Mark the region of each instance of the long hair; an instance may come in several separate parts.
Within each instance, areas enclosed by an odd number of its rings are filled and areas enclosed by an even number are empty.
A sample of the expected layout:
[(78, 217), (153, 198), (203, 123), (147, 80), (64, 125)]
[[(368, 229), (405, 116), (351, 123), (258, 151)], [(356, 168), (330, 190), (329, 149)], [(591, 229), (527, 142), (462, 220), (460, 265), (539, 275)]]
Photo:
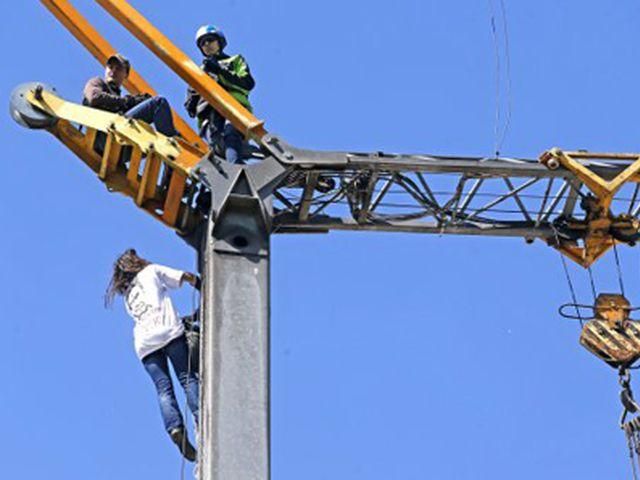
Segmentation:
[(127, 291), (136, 275), (144, 268), (152, 262), (138, 256), (135, 249), (127, 249), (124, 253), (119, 256), (113, 265), (113, 273), (104, 296), (104, 301), (105, 307), (111, 306), (114, 300), (117, 295), (124, 295)]

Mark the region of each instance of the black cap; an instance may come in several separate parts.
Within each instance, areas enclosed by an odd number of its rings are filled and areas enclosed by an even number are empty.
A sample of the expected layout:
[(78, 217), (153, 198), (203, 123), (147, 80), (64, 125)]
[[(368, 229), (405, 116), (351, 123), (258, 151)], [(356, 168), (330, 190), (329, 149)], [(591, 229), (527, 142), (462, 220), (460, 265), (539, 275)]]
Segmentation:
[(127, 72), (127, 75), (130, 71), (130, 63), (128, 59), (121, 54), (117, 53), (112, 55), (107, 59), (106, 64), (110, 63), (115, 62), (119, 64), (125, 68)]

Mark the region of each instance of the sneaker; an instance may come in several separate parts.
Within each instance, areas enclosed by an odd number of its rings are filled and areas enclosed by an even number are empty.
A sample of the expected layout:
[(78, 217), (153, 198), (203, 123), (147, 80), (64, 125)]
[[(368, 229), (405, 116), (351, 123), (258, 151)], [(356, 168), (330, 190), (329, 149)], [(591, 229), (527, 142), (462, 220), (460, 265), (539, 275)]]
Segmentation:
[(179, 427), (171, 430), (169, 434), (172, 440), (176, 445), (183, 455), (188, 461), (193, 462), (196, 460), (197, 454), (196, 450), (190, 442), (187, 436), (183, 427)]

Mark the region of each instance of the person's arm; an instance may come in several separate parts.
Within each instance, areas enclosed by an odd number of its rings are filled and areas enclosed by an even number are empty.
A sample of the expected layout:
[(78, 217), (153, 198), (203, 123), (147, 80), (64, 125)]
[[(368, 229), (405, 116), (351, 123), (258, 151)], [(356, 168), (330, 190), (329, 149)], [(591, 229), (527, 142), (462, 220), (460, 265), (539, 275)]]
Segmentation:
[(122, 97), (108, 92), (104, 90), (103, 82), (98, 76), (89, 80), (85, 86), (83, 93), (88, 105), (90, 107), (113, 112), (124, 111), (128, 110), (131, 101), (126, 97)]
[(157, 264), (153, 264), (152, 266), (146, 268), (153, 268), (155, 274), (160, 282), (165, 288), (172, 289), (176, 289), (182, 286), (184, 271)]
[(157, 264), (153, 264), (156, 273), (164, 286), (168, 288), (175, 289), (179, 288), (186, 282), (197, 288), (199, 287), (200, 282), (199, 277), (195, 274)]
[(252, 90), (255, 86), (255, 81), (250, 72), (247, 65), (242, 75), (230, 69), (221, 69), (220, 76), (221, 76), (231, 83), (243, 89), (248, 91)]
[(246, 90), (252, 90), (255, 86), (255, 81), (251, 74), (248, 64), (242, 56), (238, 55), (236, 59), (229, 63), (220, 64), (217, 60), (210, 58), (205, 59), (204, 64), (204, 68), (206, 72), (223, 77), (226, 81)]

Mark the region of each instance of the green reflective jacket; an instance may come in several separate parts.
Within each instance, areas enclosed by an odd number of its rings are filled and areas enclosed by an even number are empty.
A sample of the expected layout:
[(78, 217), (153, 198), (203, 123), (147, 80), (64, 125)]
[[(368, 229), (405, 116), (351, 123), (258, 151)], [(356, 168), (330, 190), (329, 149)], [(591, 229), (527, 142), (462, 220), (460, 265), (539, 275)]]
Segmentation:
[[(219, 73), (215, 74), (208, 72), (210, 76), (243, 106), (252, 112), (253, 108), (249, 100), (249, 94), (255, 85), (255, 81), (252, 76), (248, 65), (245, 59), (240, 55), (236, 55), (230, 56), (223, 53), (216, 57), (220, 69)], [(201, 126), (202, 121), (207, 118), (212, 107), (191, 88), (187, 88), (187, 98), (185, 102), (185, 107), (191, 117), (197, 117), (199, 126)], [(202, 68), (206, 71), (203, 63)]]
[[(249, 98), (250, 91), (253, 87), (253, 80), (246, 60), (240, 55), (235, 55), (219, 60), (219, 64), (223, 68), (223, 72), (218, 77), (218, 83), (222, 86), (237, 100), (250, 111), (253, 111)], [(249, 78), (251, 79), (251, 88), (242, 88), (246, 85)], [(244, 80), (244, 82), (238, 82), (238, 80)]]

